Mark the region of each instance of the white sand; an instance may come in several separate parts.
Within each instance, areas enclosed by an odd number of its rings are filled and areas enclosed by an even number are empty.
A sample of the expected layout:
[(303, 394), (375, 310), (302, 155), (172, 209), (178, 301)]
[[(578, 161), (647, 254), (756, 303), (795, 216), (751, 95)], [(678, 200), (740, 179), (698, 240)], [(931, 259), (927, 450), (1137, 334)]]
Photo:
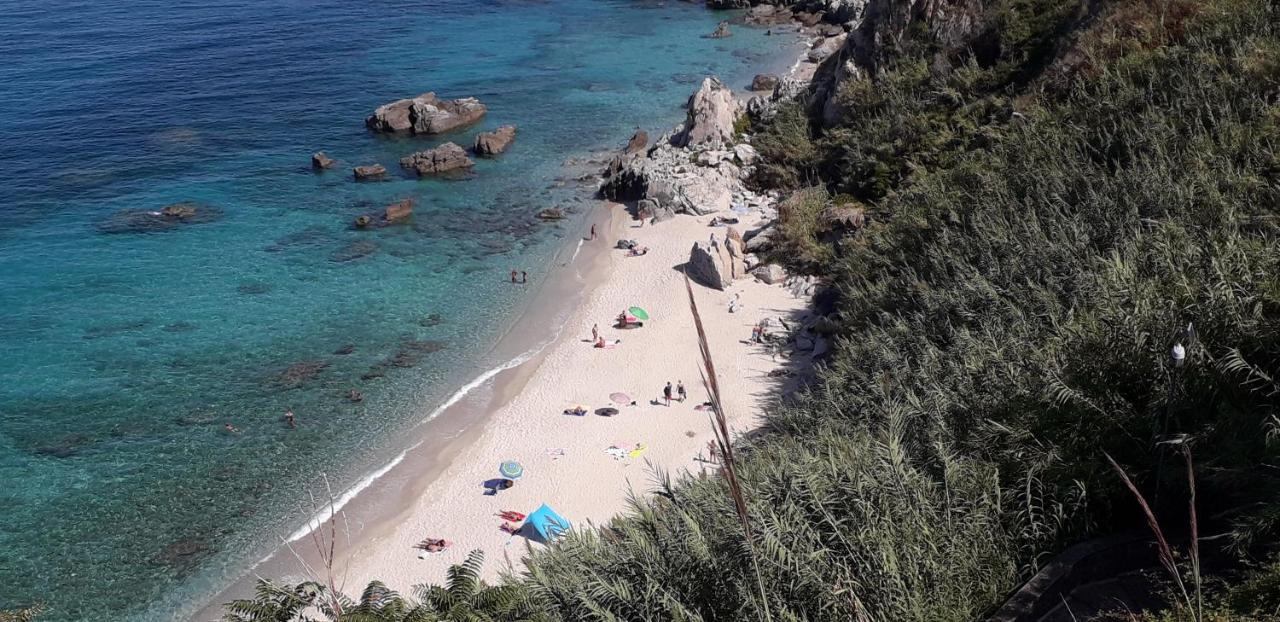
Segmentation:
[[(624, 257), (624, 251), (612, 251), (607, 276), (585, 299), (559, 342), (554, 344), (513, 398), (494, 413), (481, 436), (413, 501), (407, 520), (387, 527), (353, 552), (344, 590), (357, 594), (369, 580), (380, 579), (399, 591), (426, 582), (443, 582), (447, 568), (478, 548), (486, 553), (485, 575), (491, 579), (510, 563), (518, 569), (527, 541), (500, 531), (499, 510), (513, 510), (528, 514), (545, 501), (577, 528), (602, 524), (624, 509), (628, 489), (646, 493), (653, 488), (652, 465), (673, 473), (704, 468), (699, 460), (713, 435), (707, 414), (693, 409), (707, 397), (700, 380), (696, 335), (682, 273), (674, 268), (684, 263), (694, 242), (706, 240), (713, 231), (723, 241), (725, 229), (707, 227), (710, 217), (679, 216), (668, 222), (639, 227), (628, 217), (615, 218), (615, 230), (590, 243), (611, 246), (618, 237), (634, 239), (651, 249), (644, 257)], [(781, 287), (743, 278), (722, 293), (694, 284), (694, 292), (712, 348), (731, 425), (737, 434), (755, 426), (766, 400), (776, 399), (777, 379), (765, 375), (780, 366), (761, 346), (746, 343), (753, 325), (764, 317), (789, 317), (806, 304)], [(498, 477), (498, 464), (507, 459), (519, 460), (527, 470), (513, 488), (487, 497), (481, 483)], [(612, 327), (618, 313), (632, 304), (647, 309), (652, 317), (641, 329), (619, 330)], [(664, 383), (683, 380), (690, 397), (684, 404), (652, 405), (648, 401), (661, 396)], [(642, 443), (648, 450), (638, 459), (619, 461), (604, 452), (613, 443)], [(593, 410), (610, 405), (609, 394), (620, 391), (630, 394), (639, 405), (622, 407), (615, 417), (598, 417)], [(451, 550), (421, 559), (412, 545), (428, 537), (452, 540)], [(595, 349), (587, 341), (596, 323), (607, 340), (623, 340), (613, 349)], [(578, 403), (591, 411), (582, 418), (561, 413)], [(731, 315), (726, 304), (739, 291), (743, 307)], [(756, 225), (754, 213), (737, 226), (742, 233)], [(563, 449), (564, 456), (553, 460), (547, 449)]]

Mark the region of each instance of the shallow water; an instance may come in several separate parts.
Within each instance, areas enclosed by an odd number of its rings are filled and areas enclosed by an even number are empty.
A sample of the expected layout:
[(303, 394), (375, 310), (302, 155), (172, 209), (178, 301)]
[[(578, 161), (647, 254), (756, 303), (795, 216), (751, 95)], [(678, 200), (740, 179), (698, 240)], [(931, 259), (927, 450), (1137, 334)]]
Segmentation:
[[(534, 289), (507, 283), (510, 268), (525, 268), (534, 283), (544, 277), (546, 259), (570, 237), (575, 223), (541, 224), (532, 215), (546, 206), (569, 207), (580, 219), (587, 190), (574, 179), (594, 167), (565, 166), (566, 159), (620, 146), (638, 125), (655, 135), (680, 118), (681, 106), (702, 75), (715, 72), (739, 87), (792, 41), (739, 26), (729, 40), (704, 39), (721, 17), (692, 4), (618, 0), (351, 2), (101, 3), (8, 1), (0, 32), (0, 167), (9, 174), (0, 189), (0, 518), (0, 608), (45, 600), (48, 620), (165, 619), (190, 613), (168, 603), (198, 602), (217, 588), (224, 567), (245, 567), (302, 523), (306, 497), (322, 471), (339, 490), (412, 441), (401, 435), (462, 383), (497, 364), (486, 352)], [(361, 119), (380, 103), (426, 91), (481, 98), (491, 110), (481, 125), (439, 139), (381, 138), (365, 132)], [(509, 123), (521, 128), (509, 154), (479, 162), (468, 179), (423, 181), (401, 175), (396, 160), (407, 152), (452, 140), (468, 146), (475, 131)], [(178, 201), (199, 204), (210, 220), (147, 233), (110, 233), (122, 212), (155, 210)], [(353, 217), (403, 198), (418, 201), (411, 224), (362, 232), (348, 226)], [(390, 182), (353, 183), (349, 167), (376, 161), (388, 166)], [(312, 173), (308, 155), (321, 148), (340, 163), (332, 172)], [(290, 431), (279, 419), (287, 407), (297, 413), (300, 427)], [(363, 392), (362, 403), (345, 399), (351, 388)]]

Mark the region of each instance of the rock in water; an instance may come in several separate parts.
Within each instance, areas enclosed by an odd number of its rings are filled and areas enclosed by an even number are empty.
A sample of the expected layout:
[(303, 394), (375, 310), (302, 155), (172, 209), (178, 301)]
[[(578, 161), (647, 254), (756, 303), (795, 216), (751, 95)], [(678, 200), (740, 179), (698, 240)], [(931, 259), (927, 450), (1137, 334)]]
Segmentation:
[(649, 138), (647, 133), (643, 130), (638, 130), (630, 139), (624, 151), (624, 155), (633, 155), (643, 152), (647, 147)]
[(384, 178), (387, 172), (385, 167), (380, 164), (374, 164), (372, 165), (358, 166), (353, 169), (354, 178), (358, 181), (380, 180)]
[(97, 226), (102, 233), (145, 233), (171, 230), (183, 225), (210, 222), (219, 219), (221, 212), (211, 207), (189, 202), (166, 205), (159, 210), (123, 210), (112, 215)]
[(411, 216), (415, 202), (410, 198), (398, 202), (388, 206), (380, 213), (361, 215), (355, 219), (354, 226), (359, 229), (385, 226), (408, 220)]
[(564, 210), (560, 208), (547, 208), (540, 211), (536, 215), (536, 217), (543, 220), (563, 220), (566, 216)]
[(674, 138), (674, 144), (683, 147), (707, 147), (713, 149), (724, 149), (733, 143), (734, 125), (740, 109), (739, 105), (731, 90), (715, 76), (709, 76), (704, 79), (698, 91), (691, 96), (688, 105), (688, 113), (683, 132)]
[(515, 138), (517, 129), (515, 125), (505, 125), (491, 132), (480, 133), (476, 136), (473, 147), (475, 153), (482, 156), (493, 156), (504, 152)]
[(710, 38), (726, 38), (732, 36), (728, 21), (721, 21), (714, 32), (709, 35)]
[(449, 100), (441, 100), (432, 91), (410, 99), (402, 99), (379, 107), (365, 121), (367, 127), (375, 132), (390, 133), (438, 134), (477, 122), (486, 114), (487, 108), (475, 98), (465, 98)]
[(686, 272), (691, 279), (706, 286), (721, 290), (730, 285), (731, 281), (726, 271), (720, 257), (721, 252), (706, 242), (696, 242), (690, 251), (690, 258), (686, 266)]
[(331, 168), (336, 162), (330, 158), (322, 151), (313, 154), (311, 157), (312, 168), (316, 170), (323, 170)]
[(757, 74), (751, 83), (750, 90), (755, 91), (763, 91), (772, 92), (777, 86), (780, 80), (779, 76), (775, 74)]
[(450, 142), (435, 148), (414, 153), (400, 160), (400, 165), (405, 168), (415, 170), (419, 176), (431, 175), (471, 167), (474, 163), (463, 148), (454, 143)]

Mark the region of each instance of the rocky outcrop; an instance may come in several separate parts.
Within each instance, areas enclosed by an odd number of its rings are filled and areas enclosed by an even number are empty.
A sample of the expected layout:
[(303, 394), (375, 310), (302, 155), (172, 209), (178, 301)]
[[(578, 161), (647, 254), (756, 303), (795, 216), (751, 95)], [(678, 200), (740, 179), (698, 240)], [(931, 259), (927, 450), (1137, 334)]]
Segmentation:
[(436, 96), (434, 92), (429, 92), (410, 99), (402, 99), (379, 107), (365, 121), (367, 127), (375, 132), (388, 133), (408, 133), (424, 135), (438, 134), (459, 128), (479, 121), (487, 113), (487, 108), (475, 98), (465, 98), (449, 100), (443, 100)]
[(540, 211), (536, 214), (536, 217), (542, 220), (563, 220), (566, 216), (565, 211), (561, 208), (556, 208), (547, 208)]
[(748, 144), (739, 144), (734, 146), (733, 153), (738, 163), (744, 166), (751, 166), (758, 158), (758, 152), (754, 147)]
[(371, 181), (384, 179), (387, 172), (386, 168), (380, 164), (358, 166), (353, 169), (353, 176), (358, 181)]
[(428, 176), (466, 168), (474, 166), (474, 162), (463, 148), (451, 141), (435, 148), (417, 152), (405, 157), (400, 160), (400, 165), (404, 168), (413, 170), (420, 176)]
[(773, 247), (773, 238), (776, 232), (775, 224), (770, 223), (757, 229), (747, 232), (744, 238), (745, 242), (745, 249), (747, 253), (756, 254), (767, 251)]
[(814, 44), (807, 54), (807, 59), (811, 62), (820, 63), (833, 56), (842, 48), (848, 35), (842, 34), (841, 35), (823, 38)]
[(763, 91), (772, 92), (777, 86), (780, 80), (778, 74), (757, 74), (754, 78), (749, 88), (753, 91)]
[(734, 137), (734, 124), (741, 109), (731, 90), (716, 77), (710, 76), (704, 79), (698, 91), (692, 95), (689, 101), (687, 117), (683, 131), (674, 138), (674, 145), (682, 147), (705, 147), (720, 149), (732, 144)]
[(757, 26), (770, 26), (788, 23), (792, 18), (792, 12), (790, 8), (783, 6), (777, 6), (769, 4), (760, 4), (750, 9), (744, 21), (749, 24)]
[(353, 224), (357, 228), (364, 228), (379, 227), (406, 221), (411, 217), (413, 211), (414, 203), (413, 199), (405, 199), (388, 206), (378, 213), (362, 215), (356, 218)]
[(478, 155), (491, 157), (504, 152), (514, 140), (517, 129), (515, 125), (504, 125), (491, 132), (484, 132), (476, 135), (472, 151)]
[[(861, 19), (869, 0), (799, 0), (792, 5), (795, 10), (818, 16), (830, 23), (842, 24)], [(810, 26), (814, 24), (805, 24)]]
[(335, 161), (327, 156), (322, 150), (313, 154), (311, 158), (312, 168), (316, 170), (323, 170), (331, 168), (335, 163)]
[(328, 260), (335, 263), (343, 263), (356, 260), (371, 255), (377, 251), (377, 245), (375, 241), (364, 239), (366, 240), (356, 240), (349, 243), (331, 253)]
[(728, 21), (721, 21), (713, 32), (708, 36), (713, 39), (726, 38), (732, 36)]

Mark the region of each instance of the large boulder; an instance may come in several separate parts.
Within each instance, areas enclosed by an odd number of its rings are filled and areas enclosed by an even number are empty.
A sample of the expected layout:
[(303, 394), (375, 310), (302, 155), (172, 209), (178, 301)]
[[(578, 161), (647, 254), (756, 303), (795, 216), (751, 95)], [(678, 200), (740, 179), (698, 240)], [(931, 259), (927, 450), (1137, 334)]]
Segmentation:
[(745, 251), (752, 254), (757, 254), (771, 249), (773, 245), (773, 238), (777, 232), (774, 223), (770, 224), (748, 232), (745, 237)]
[(367, 127), (375, 132), (390, 133), (437, 134), (445, 132), (477, 122), (486, 114), (487, 108), (475, 98), (464, 98), (449, 100), (442, 100), (431, 91), (410, 99), (402, 99), (379, 107), (365, 121)]
[(380, 164), (358, 166), (353, 169), (353, 176), (358, 181), (379, 180), (384, 178), (387, 172), (386, 168)]
[(723, 149), (732, 144), (734, 139), (734, 125), (741, 108), (731, 90), (715, 76), (709, 76), (704, 79), (698, 91), (692, 95), (688, 103), (688, 112), (683, 131), (672, 139), (674, 144), (681, 147), (704, 147), (712, 149)]
[(758, 158), (758, 152), (753, 146), (744, 143), (735, 146), (733, 150), (734, 155), (738, 162), (745, 166), (753, 164)]
[(689, 260), (685, 267), (686, 273), (691, 279), (703, 285), (721, 290), (730, 285), (731, 280), (723, 262), (720, 257), (721, 253), (719, 249), (713, 247), (707, 242), (696, 242), (691, 249)]
[(786, 278), (786, 272), (782, 267), (776, 264), (767, 264), (757, 267), (752, 271), (752, 275), (759, 280), (767, 284), (775, 284), (783, 282)]
[(473, 151), (479, 156), (493, 156), (504, 152), (515, 138), (517, 129), (515, 125), (504, 125), (491, 132), (484, 132), (477, 135), (474, 142)]
[(768, 73), (766, 74), (757, 74), (754, 78), (750, 86), (750, 90), (755, 91), (761, 91), (772, 92), (777, 86), (780, 80), (777, 74)]
[(353, 223), (356, 228), (360, 229), (385, 226), (406, 221), (411, 217), (414, 205), (413, 199), (409, 198), (389, 205), (380, 212), (358, 216)]
[(335, 163), (335, 161), (327, 156), (322, 150), (313, 154), (311, 158), (312, 168), (316, 170), (322, 170), (331, 168)]
[(841, 35), (824, 38), (815, 43), (813, 47), (808, 51), (807, 57), (810, 62), (819, 63), (833, 56), (841, 50), (847, 37), (846, 33)]
[(414, 153), (400, 160), (400, 164), (403, 168), (414, 170), (420, 176), (432, 175), (472, 167), (474, 163), (463, 148), (454, 143), (450, 142), (434, 148)]

